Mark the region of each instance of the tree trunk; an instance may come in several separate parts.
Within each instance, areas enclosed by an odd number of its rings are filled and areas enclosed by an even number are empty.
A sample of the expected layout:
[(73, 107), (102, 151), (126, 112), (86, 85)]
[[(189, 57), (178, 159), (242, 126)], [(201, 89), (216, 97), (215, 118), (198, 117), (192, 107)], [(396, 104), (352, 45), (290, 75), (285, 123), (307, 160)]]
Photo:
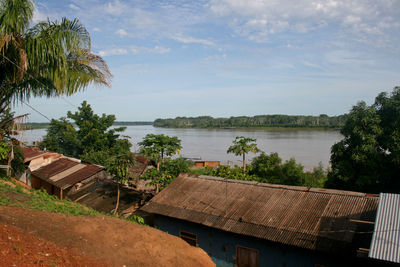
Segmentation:
[(243, 169), (244, 175), (246, 172), (246, 164), (245, 157), (245, 153), (243, 153)]
[(119, 206), (120, 191), (119, 184), (118, 182), (117, 184), (117, 201), (115, 209), (113, 213), (113, 215), (116, 215), (117, 214), (117, 210)]
[(157, 171), (161, 170), (160, 169), (160, 161), (157, 161)]

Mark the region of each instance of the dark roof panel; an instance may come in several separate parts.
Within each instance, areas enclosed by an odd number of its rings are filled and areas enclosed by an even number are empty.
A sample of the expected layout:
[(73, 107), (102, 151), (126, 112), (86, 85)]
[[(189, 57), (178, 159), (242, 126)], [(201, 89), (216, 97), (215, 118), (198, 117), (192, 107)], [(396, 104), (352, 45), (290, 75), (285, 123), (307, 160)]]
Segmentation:
[(32, 172), (32, 175), (37, 177), (52, 184), (58, 188), (65, 189), (79, 182), (84, 180), (97, 173), (105, 169), (104, 167), (96, 165), (84, 163), (68, 158), (61, 158), (55, 161)]
[(33, 175), (38, 177), (44, 180), (46, 180), (55, 175), (69, 169), (74, 166), (79, 164), (79, 162), (78, 161), (74, 161), (67, 158), (61, 158), (57, 160), (32, 172)]

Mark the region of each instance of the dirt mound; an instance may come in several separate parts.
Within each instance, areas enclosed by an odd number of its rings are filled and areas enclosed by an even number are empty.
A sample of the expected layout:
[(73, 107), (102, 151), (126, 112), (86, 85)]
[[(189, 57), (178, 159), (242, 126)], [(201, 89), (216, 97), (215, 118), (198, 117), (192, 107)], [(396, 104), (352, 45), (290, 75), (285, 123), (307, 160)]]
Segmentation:
[(60, 267), (79, 266), (94, 266), (92, 267), (108, 266), (90, 258), (77, 251), (72, 250), (65, 247), (60, 247), (48, 241), (41, 239), (34, 235), (12, 226), (3, 224), (0, 223), (0, 266), (24, 266), (28, 267), (33, 265), (38, 266), (56, 266)]
[[(24, 240), (22, 244), (27, 251), (36, 246), (34, 242), (45, 242), (39, 248), (47, 248), (47, 242), (52, 243), (48, 247), (52, 249), (52, 245), (61, 249), (67, 247), (70, 258), (64, 258), (70, 262), (69, 266), (98, 266), (98, 262), (105, 265), (120, 266), (216, 266), (204, 251), (199, 248), (191, 247), (183, 240), (152, 228), (109, 217), (101, 216), (73, 216), (47, 212), (23, 209), (14, 207), (0, 206), (0, 224), (7, 225), (20, 240)], [(14, 257), (29, 258), (29, 254), (18, 254)], [(1, 230), (1, 236), (7, 236), (4, 226)], [(74, 264), (73, 258), (79, 259), (80, 264)], [(42, 259), (32, 258), (31, 264)], [(58, 254), (51, 250), (45, 254)], [(19, 232), (14, 227), (24, 230)], [(52, 265), (43, 263), (42, 266)], [(60, 255), (65, 255), (60, 251)]]

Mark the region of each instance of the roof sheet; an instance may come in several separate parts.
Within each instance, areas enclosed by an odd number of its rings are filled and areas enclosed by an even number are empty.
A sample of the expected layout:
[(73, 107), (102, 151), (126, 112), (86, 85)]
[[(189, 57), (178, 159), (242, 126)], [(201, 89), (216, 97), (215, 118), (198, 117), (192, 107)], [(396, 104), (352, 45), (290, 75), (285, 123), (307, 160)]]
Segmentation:
[(390, 262), (400, 263), (400, 194), (381, 193), (380, 196), (378, 209), (375, 223), (375, 227), (370, 248), (369, 257)]
[(103, 170), (105, 168), (100, 166), (91, 164), (84, 163), (68, 158), (61, 158), (57, 160), (32, 172), (32, 176), (33, 175), (54, 185), (62, 189), (68, 188), (74, 184), (79, 182)]
[(23, 151), (24, 157), (24, 162), (27, 162), (35, 158), (43, 155), (48, 153), (48, 152), (40, 150), (36, 148), (22, 146), (21, 149)]
[(285, 244), (322, 251), (347, 250), (353, 240), (354, 233), (357, 229), (357, 224), (349, 220), (353, 219), (374, 220), (378, 201), (378, 197), (370, 197), (363, 193), (345, 191), (321, 189), (312, 189), (304, 187), (275, 185), (202, 176), (197, 177), (192, 175), (185, 174), (180, 176), (142, 208), (144, 211), (189, 221), (215, 228), (239, 234), (247, 235)]

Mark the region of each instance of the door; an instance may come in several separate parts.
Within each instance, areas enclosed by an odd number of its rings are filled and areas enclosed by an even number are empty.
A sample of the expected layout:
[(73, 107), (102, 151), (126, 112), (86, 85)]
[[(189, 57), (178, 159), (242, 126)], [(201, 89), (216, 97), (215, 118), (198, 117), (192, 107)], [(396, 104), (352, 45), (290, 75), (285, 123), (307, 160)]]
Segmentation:
[(239, 267), (259, 267), (259, 254), (258, 250), (250, 248), (239, 246), (237, 246), (236, 251), (236, 266)]

